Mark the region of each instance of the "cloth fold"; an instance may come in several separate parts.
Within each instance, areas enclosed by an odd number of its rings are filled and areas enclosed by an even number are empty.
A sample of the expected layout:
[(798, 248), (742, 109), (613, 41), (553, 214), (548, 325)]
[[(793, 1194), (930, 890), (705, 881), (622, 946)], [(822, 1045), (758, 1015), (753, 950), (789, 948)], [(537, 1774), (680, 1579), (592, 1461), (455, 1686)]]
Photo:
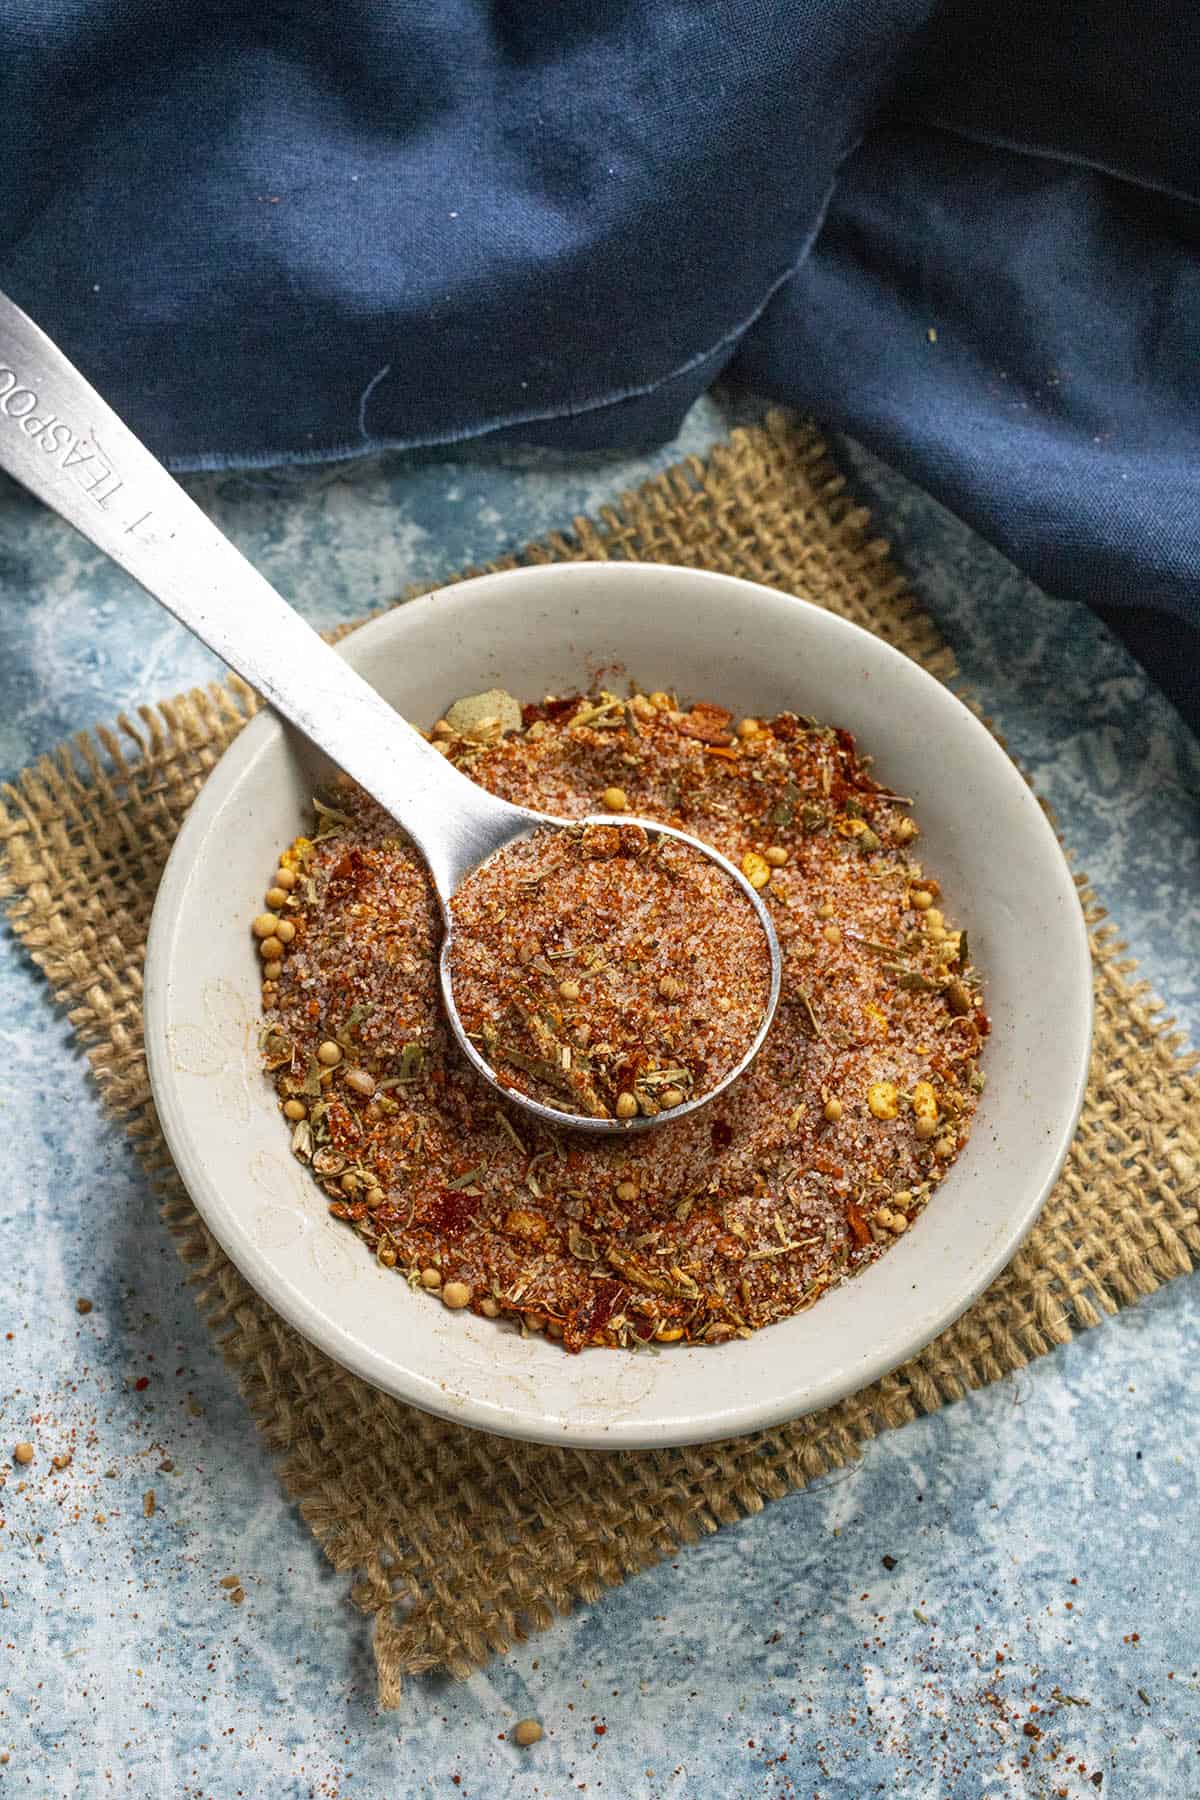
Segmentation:
[(1194, 721), (1200, 718), (1200, 510), (1194, 503), (1200, 394), (1197, 158), (1193, 116), (1200, 43), (1184, 0), (1161, 0), (1147, 15), (1115, 0), (987, 8), (978, 0), (715, 0), (498, 0), (297, 0), (204, 0), (182, 9), (154, 0), (0, 0), (0, 281), (62, 345), (151, 446), (181, 470), (319, 459), (478, 438), (580, 449), (624, 449), (671, 437), (690, 403), (722, 372), (850, 432), (929, 487), (1051, 591), (1097, 606)]

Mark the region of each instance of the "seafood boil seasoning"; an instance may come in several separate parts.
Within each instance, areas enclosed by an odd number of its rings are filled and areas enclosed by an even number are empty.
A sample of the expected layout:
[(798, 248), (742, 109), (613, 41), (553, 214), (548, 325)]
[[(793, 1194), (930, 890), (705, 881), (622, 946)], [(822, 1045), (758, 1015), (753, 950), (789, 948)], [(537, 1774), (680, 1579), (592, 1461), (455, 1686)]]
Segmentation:
[[(983, 1084), (980, 1055), (989, 1028), (966, 936), (947, 916), (938, 882), (918, 862), (919, 831), (907, 801), (878, 782), (850, 734), (791, 714), (739, 721), (714, 703), (681, 707), (671, 694), (599, 694), (518, 707), (504, 695), (438, 720), (432, 740), (463, 772), (504, 799), (565, 818), (626, 811), (685, 829), (735, 862), (771, 909), (783, 955), (783, 989), (774, 1024), (754, 1063), (710, 1105), (637, 1134), (591, 1138), (543, 1124), (503, 1100), (470, 1066), (442, 1017), (438, 977), (440, 915), (420, 858), (388, 816), (347, 779), (314, 799), (315, 824), (283, 854), (253, 929), (263, 964), (263, 1053), (296, 1154), (370, 1254), (442, 1304), (548, 1333), (569, 1348), (729, 1340), (791, 1315), (874, 1260), (913, 1225), (965, 1143)], [(560, 1050), (596, 1057), (569, 988), (604, 979), (605, 937), (585, 918), (550, 930), (534, 903), (526, 914), (530, 962)], [(675, 968), (684, 1047), (695, 1001), (722, 996), (696, 961)], [(695, 1014), (710, 1057), (717, 1044), (707, 1003)], [(625, 944), (625, 920), (608, 937)]]
[(451, 981), (462, 1024), (503, 1084), (559, 1110), (601, 1118), (655, 1116), (711, 1089), (743, 1059), (761, 1025), (770, 994), (771, 956), (753, 905), (726, 872), (694, 847), (631, 823), (543, 829), (501, 851), (465, 880), (452, 900)]

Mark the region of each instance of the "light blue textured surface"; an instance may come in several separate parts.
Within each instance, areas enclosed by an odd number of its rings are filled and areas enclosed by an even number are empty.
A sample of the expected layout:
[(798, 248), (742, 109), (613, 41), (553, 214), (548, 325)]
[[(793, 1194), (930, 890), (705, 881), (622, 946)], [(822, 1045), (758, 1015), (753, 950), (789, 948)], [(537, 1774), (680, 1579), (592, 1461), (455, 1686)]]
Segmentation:
[[(924, 1800), (1095, 1795), (1128, 1797), (1200, 1795), (1195, 1554), (1199, 1393), (1191, 1282), (1180, 1282), (1021, 1373), (870, 1446), (862, 1462), (639, 1577), (461, 1685), (433, 1678), (411, 1682), (399, 1714), (377, 1713), (365, 1627), (286, 1500), (194, 1307), (130, 1150), (101, 1114), (81, 1059), (34, 973), (6, 935), (0, 941), (2, 1333), (0, 1619), (0, 1796), (381, 1796), (546, 1797), (854, 1799), (878, 1793)], [(1048, 599), (900, 478), (846, 445), (841, 448), (902, 561), (959, 652), (964, 671), (1034, 775), (1154, 984), (1200, 1038), (1200, 747), (1110, 636), (1081, 608)], [(528, 539), (713, 438), (725, 421), (706, 401), (678, 443), (636, 463), (387, 459), (364, 468), (192, 481), (202, 502), (308, 616), (325, 624)], [(150, 602), (20, 494), (0, 490), (0, 771), (9, 774), (74, 730), (205, 677), (209, 659)], [(521, 1753), (499, 1736), (529, 1713), (544, 1720), (545, 1741)], [(29, 1471), (10, 1464), (9, 1446), (29, 1437), (38, 1449)], [(240, 1573), (248, 1599), (235, 1610), (217, 1583)], [(75, 1460), (55, 1475), (49, 1455), (69, 1444)], [(1023, 1735), (1034, 1704), (1044, 1737)]]

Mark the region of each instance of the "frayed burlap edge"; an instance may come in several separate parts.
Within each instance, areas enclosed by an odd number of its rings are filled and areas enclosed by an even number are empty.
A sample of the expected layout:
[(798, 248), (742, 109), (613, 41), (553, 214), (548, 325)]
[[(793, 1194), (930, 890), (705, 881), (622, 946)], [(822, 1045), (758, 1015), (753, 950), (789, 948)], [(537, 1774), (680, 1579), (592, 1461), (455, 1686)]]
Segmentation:
[[(212, 766), (258, 704), (234, 679), (119, 719), (115, 728), (81, 735), (4, 787), (0, 810), (0, 892), (12, 926), (69, 1016), (109, 1108), (134, 1141), (207, 1317), (302, 1513), (335, 1567), (354, 1574), (353, 1598), (373, 1619), (381, 1703), (396, 1705), (403, 1676), (441, 1667), (462, 1676), (576, 1603), (854, 1457), (869, 1438), (1010, 1372), (1191, 1267), (1200, 1256), (1200, 1172), (1194, 1067), (1082, 877), (1078, 882), (1093, 946), (1097, 1013), (1092, 1073), (1078, 1133), (1065, 1172), (1021, 1252), (976, 1305), (909, 1365), (824, 1413), (742, 1439), (691, 1449), (638, 1453), (584, 1453), (495, 1439), (406, 1408), (348, 1375), (294, 1333), (246, 1285), (204, 1228), (170, 1164), (150, 1096), (142, 1048), (141, 981), (146, 930), (161, 869), (186, 810)], [(952, 656), (912, 597), (812, 431), (775, 414), (763, 428), (738, 432), (706, 461), (681, 464), (605, 511), (501, 564), (618, 557), (717, 568), (812, 598), (884, 637), (945, 680), (953, 674)]]

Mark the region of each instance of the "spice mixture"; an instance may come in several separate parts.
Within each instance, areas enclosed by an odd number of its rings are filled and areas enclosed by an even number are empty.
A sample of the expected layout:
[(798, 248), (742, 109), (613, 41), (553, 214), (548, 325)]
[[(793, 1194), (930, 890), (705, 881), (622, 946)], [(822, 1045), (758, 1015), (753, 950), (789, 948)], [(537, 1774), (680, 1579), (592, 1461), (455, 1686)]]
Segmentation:
[(372, 1254), (450, 1307), (515, 1317), (568, 1347), (723, 1341), (791, 1315), (870, 1262), (911, 1226), (964, 1144), (984, 1080), (977, 1061), (988, 1026), (965, 935), (945, 921), (938, 884), (913, 857), (918, 831), (905, 799), (880, 786), (850, 734), (788, 713), (762, 723), (702, 702), (685, 710), (666, 692), (624, 699), (606, 693), (491, 711), (462, 729), (439, 719), (431, 738), (463, 772), (505, 799), (564, 817), (628, 810), (684, 829), (734, 859), (771, 906), (785, 962), (780, 1006), (766, 1043), (747, 1071), (710, 1106), (629, 1138), (588, 1139), (542, 1125), (501, 1101), (465, 1060), (442, 1017), (437, 975), (439, 914), (421, 862), (387, 815), (345, 778), (316, 803), (316, 830), (285, 852), (254, 930), (263, 960), (264, 1054), (298, 1155)]
[(743, 1059), (762, 1023), (770, 992), (771, 962), (767, 940), (753, 906), (728, 874), (695, 847), (632, 823), (543, 829), (509, 846), (468, 877), (452, 899), (451, 980), (461, 1022), (503, 1084), (560, 1110), (600, 1118), (654, 1116), (712, 1089)]

